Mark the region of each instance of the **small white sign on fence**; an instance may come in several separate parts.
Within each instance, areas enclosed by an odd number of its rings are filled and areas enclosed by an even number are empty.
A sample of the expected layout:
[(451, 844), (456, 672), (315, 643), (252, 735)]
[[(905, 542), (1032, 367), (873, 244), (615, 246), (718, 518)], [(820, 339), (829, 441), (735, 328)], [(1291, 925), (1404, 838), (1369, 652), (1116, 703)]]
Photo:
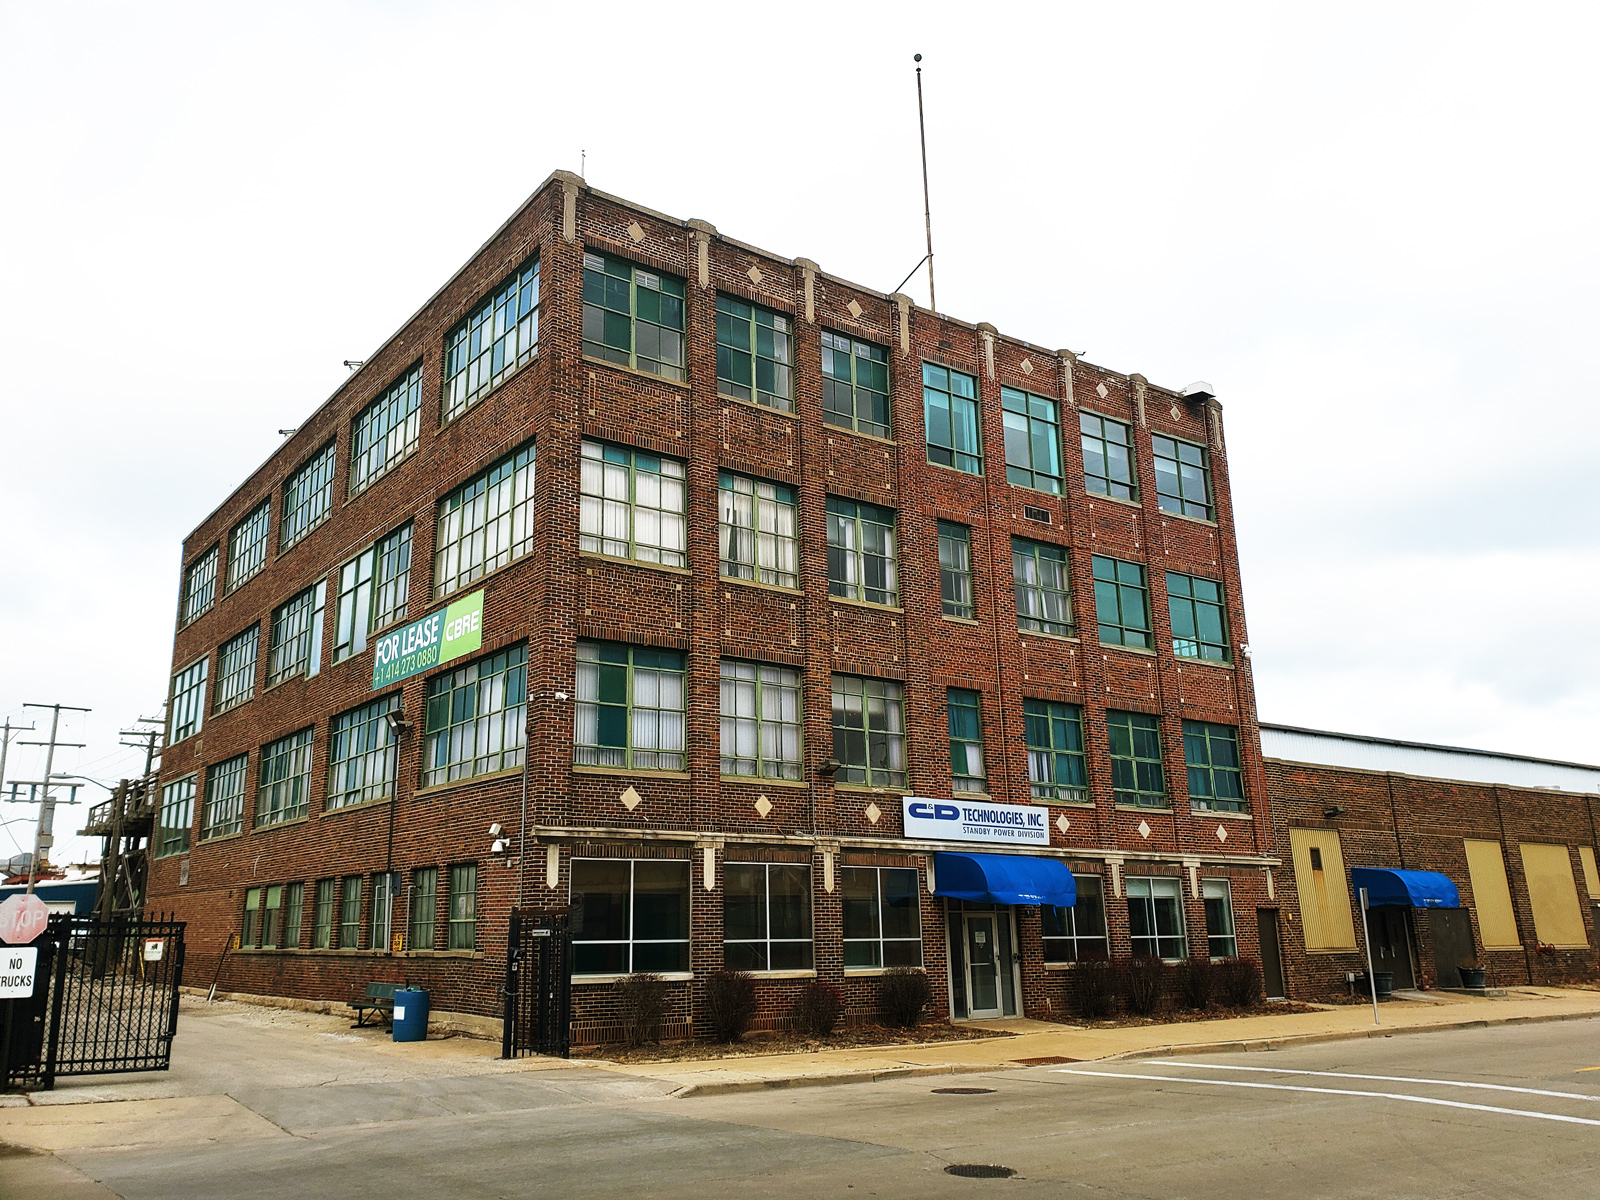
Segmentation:
[(164, 957), (165, 939), (148, 939), (143, 942), (142, 958), (146, 962), (158, 962)]
[(33, 996), (38, 951), (37, 947), (0, 947), (0, 998), (27, 998)]

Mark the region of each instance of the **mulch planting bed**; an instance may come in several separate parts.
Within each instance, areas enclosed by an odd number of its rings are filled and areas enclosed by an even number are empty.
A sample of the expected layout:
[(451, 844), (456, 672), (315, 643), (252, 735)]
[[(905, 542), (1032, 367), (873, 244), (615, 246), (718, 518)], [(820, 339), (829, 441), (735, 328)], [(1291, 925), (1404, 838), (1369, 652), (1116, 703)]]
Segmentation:
[(756, 1032), (747, 1034), (742, 1041), (729, 1045), (703, 1041), (672, 1042), (648, 1045), (630, 1051), (620, 1044), (572, 1047), (572, 1057), (631, 1063), (668, 1062), (895, 1046), (910, 1046), (972, 1040), (1009, 1035), (983, 1029), (931, 1023), (909, 1029), (864, 1024), (844, 1028), (822, 1038), (787, 1032)]
[(1240, 1017), (1273, 1016), (1288, 1014), (1313, 1013), (1321, 1010), (1318, 1005), (1293, 1001), (1262, 1003), (1252, 1008), (1240, 1009), (1212, 1007), (1204, 1010), (1173, 1009), (1151, 1016), (1122, 1015), (1098, 1019), (1090, 1019), (1068, 1014), (1043, 1018), (1067, 1025), (1087, 1029), (1112, 1029), (1202, 1022)]

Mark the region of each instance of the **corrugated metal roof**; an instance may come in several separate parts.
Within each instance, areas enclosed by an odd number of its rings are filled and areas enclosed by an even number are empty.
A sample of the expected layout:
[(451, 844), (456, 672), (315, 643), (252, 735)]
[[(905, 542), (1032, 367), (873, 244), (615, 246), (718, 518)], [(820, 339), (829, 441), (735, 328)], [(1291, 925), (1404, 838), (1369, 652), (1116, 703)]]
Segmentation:
[(1600, 794), (1600, 767), (1467, 748), (1443, 746), (1278, 725), (1261, 724), (1262, 753), (1267, 758), (1477, 783)]

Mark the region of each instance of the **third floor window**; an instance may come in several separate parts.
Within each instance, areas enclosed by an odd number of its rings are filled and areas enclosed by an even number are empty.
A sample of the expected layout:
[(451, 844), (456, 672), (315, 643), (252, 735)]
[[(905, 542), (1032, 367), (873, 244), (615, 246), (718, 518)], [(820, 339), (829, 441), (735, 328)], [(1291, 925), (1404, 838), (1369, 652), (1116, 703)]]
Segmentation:
[(965, 526), (939, 520), (937, 527), (942, 609), (945, 616), (971, 620), (975, 615), (973, 591), (970, 530)]
[(716, 302), (717, 352), (717, 373), (719, 393), (787, 412), (794, 410), (792, 378), (792, 344), (790, 319), (782, 314), (719, 293)]
[(288, 549), (302, 539), (325, 520), (331, 509), (336, 443), (331, 440), (287, 478), (284, 484), (282, 518), (280, 524), (280, 550)]
[(794, 489), (725, 471), (719, 474), (719, 531), (720, 570), (723, 577), (793, 588), (798, 588), (798, 518)]
[(358, 414), (352, 424), (349, 490), (352, 497), (395, 466), (418, 447), (420, 432), (420, 407), (422, 366), (419, 362), (397, 380)]
[(680, 382), (685, 380), (685, 281), (646, 269), (608, 255), (588, 251), (584, 253), (583, 316), (584, 354)]
[(1008, 388), (1001, 388), (1005, 433), (1007, 480), (1010, 484), (1058, 494), (1062, 491), (1062, 469), (1056, 400)]
[(926, 433), (929, 461), (972, 474), (982, 474), (982, 433), (976, 378), (932, 363), (924, 363), (922, 367)]
[(529, 553), (533, 547), (533, 501), (536, 469), (534, 444), (530, 442), (439, 501), (434, 568), (434, 596), (440, 598)]
[(890, 509), (830, 496), (827, 500), (827, 535), (830, 595), (885, 605), (898, 604), (894, 512)]
[(261, 570), (266, 561), (270, 516), (270, 500), (264, 500), (231, 529), (228, 544), (229, 556), (226, 589), (232, 591)]
[(890, 413), (888, 352), (885, 348), (824, 330), (821, 335), (824, 420), (831, 424), (882, 438), (890, 437)]
[(681, 462), (624, 447), (585, 440), (582, 444), (579, 550), (680, 568), (687, 566), (685, 517), (686, 509), (685, 468)]
[(1219, 662), (1228, 662), (1227, 631), (1221, 584), (1212, 580), (1169, 571), (1166, 575), (1169, 611), (1173, 640), (1173, 650), (1176, 655)]
[(1145, 566), (1096, 554), (1092, 559), (1098, 636), (1101, 643), (1149, 649), (1152, 643)]
[(407, 610), (412, 534), (412, 524), (408, 522), (344, 565), (340, 571), (336, 615), (336, 636), (333, 658), (336, 663), (365, 649), (369, 633), (405, 616)]
[(1012, 538), (1015, 595), (1019, 629), (1061, 636), (1071, 636), (1073, 632), (1067, 569), (1067, 554), (1063, 548), (1020, 538)]
[(538, 352), (539, 262), (531, 258), (504, 280), (484, 301), (446, 336), (444, 358), (443, 421), (454, 419)]
[(319, 674), (326, 582), (318, 582), (275, 609), (272, 614), (267, 681), (268, 688), (298, 675), (313, 676)]

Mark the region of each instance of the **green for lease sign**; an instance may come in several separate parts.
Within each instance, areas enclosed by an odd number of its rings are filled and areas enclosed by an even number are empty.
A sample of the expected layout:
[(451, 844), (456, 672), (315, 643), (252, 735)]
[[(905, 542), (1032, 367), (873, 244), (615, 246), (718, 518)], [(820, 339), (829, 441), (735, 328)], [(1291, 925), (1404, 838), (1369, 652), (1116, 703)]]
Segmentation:
[(481, 648), (484, 591), (480, 590), (377, 640), (374, 661), (372, 688), (376, 690)]

